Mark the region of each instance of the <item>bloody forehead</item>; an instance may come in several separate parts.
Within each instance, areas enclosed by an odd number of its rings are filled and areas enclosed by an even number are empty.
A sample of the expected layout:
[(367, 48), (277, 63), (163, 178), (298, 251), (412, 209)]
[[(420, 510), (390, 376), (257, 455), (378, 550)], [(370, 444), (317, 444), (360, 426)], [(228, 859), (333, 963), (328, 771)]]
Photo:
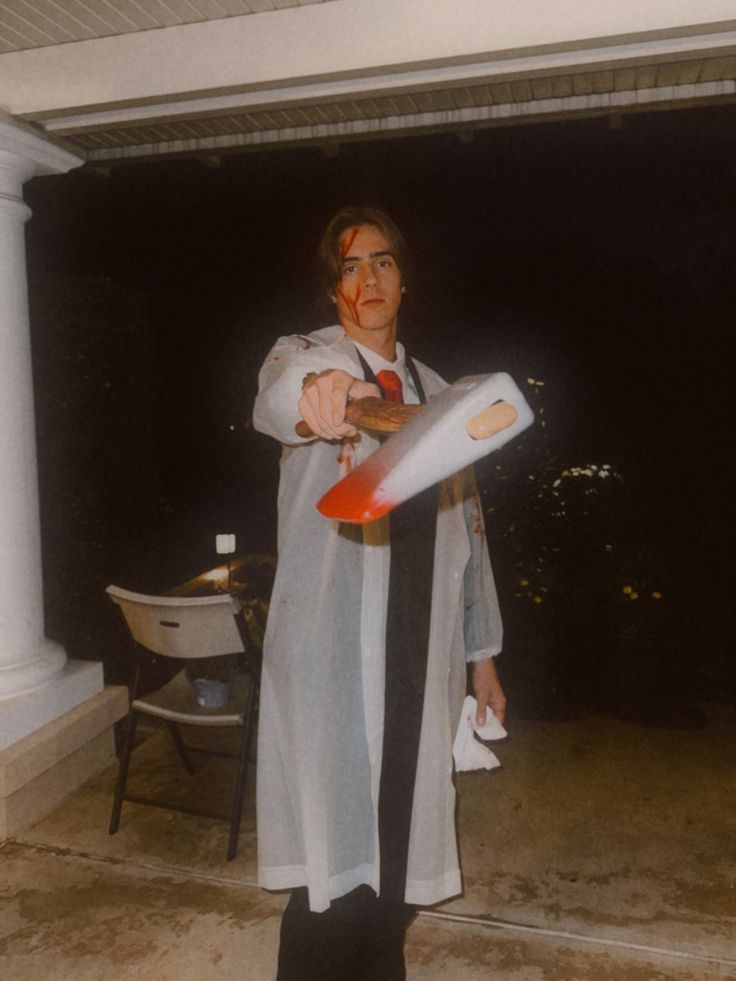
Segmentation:
[(393, 250), (390, 247), (393, 243), (390, 238), (380, 226), (376, 225), (356, 225), (345, 229), (341, 234), (338, 241), (341, 262), (354, 261), (364, 257), (349, 254), (358, 235), (362, 230), (372, 228), (380, 234), (389, 247), (390, 248), (384, 250), (378, 250), (369, 254), (368, 258), (372, 258), (383, 255), (389, 255), (395, 258)]
[[(360, 230), (360, 226), (356, 226), (351, 229), (346, 230), (341, 237), (340, 244), (340, 250), (341, 258), (344, 258), (352, 246), (354, 241)], [(342, 241), (343, 237), (346, 241)]]

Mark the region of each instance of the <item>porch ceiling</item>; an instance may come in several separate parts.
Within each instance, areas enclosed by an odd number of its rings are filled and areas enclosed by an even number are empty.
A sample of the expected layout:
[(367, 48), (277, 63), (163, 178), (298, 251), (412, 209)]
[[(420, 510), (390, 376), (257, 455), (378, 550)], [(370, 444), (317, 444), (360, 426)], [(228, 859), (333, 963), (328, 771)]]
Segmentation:
[(126, 34), (186, 24), (191, 24), (326, 2), (332, 0), (61, 0), (4, 0), (0, 6), (0, 53)]
[[(56, 137), (93, 164), (177, 154), (210, 156), (250, 148), (317, 143), (330, 153), (340, 142), (410, 133), (455, 130), (467, 135), (477, 128), (547, 120), (736, 102), (736, 0), (682, 0), (673, 14), (671, 3), (655, 0), (643, 6), (631, 0), (608, 0), (582, 8), (572, 0), (558, 0), (553, 16), (533, 0), (519, 0), (511, 10), (502, 0), (465, 0), (461, 9), (449, 0), (205, 0), (68, 0), (5, 0), (0, 5), (0, 93), (7, 78), (10, 98), (0, 107)], [(395, 32), (384, 37), (376, 25), (392, 24)]]

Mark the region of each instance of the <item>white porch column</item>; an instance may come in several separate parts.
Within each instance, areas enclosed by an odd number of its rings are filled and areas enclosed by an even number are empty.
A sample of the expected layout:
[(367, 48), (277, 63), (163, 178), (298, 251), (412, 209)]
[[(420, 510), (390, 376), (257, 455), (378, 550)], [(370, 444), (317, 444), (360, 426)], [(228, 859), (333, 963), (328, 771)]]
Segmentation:
[(5, 114), (0, 114), (0, 700), (38, 688), (58, 675), (67, 660), (63, 648), (45, 637), (44, 629), (39, 506), (24, 233), (24, 224), (32, 213), (23, 200), (22, 184), (34, 175), (64, 173), (84, 161)]
[(128, 695), (126, 687), (105, 687), (101, 662), (67, 660), (64, 649), (45, 638), (33, 395), (24, 239), (24, 224), (31, 214), (22, 197), (23, 182), (36, 175), (63, 173), (82, 162), (77, 156), (44, 138), (40, 133), (0, 112), (0, 842), (38, 821), (91, 776), (114, 763), (114, 723), (128, 712)]

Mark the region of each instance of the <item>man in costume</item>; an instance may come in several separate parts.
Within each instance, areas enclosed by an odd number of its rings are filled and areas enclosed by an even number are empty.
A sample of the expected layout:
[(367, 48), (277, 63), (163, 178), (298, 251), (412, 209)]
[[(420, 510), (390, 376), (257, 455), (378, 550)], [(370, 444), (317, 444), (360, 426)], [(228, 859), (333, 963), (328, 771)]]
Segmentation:
[[(264, 888), (293, 890), (281, 927), (278, 980), (398, 981), (404, 978), (404, 933), (417, 906), (433, 904), (460, 893), (451, 748), (466, 688), (466, 662), (470, 661), (480, 724), (489, 705), (502, 722), (506, 703), (493, 660), (501, 648), (502, 628), (473, 473), (465, 470), (406, 502), (385, 518), (361, 527), (328, 520), (314, 508), (318, 498), (378, 446), (378, 440), (345, 422), (346, 401), (370, 395), (411, 403), (423, 402), (446, 386), (436, 373), (408, 356), (397, 339), (398, 311), (405, 290), (406, 246), (391, 218), (376, 209), (348, 208), (336, 215), (327, 227), (319, 251), (325, 289), (336, 308), (339, 325), (278, 339), (261, 370), (253, 424), (282, 443), (277, 570), (264, 648), (258, 767), (259, 876)], [(294, 430), (302, 417), (315, 435), (303, 440)]]

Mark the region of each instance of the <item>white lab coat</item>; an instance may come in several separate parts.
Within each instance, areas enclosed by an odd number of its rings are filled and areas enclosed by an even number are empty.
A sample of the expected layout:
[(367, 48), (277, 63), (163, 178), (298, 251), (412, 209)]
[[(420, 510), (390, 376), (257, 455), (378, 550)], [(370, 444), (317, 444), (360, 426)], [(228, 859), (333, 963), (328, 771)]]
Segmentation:
[[(363, 377), (355, 347), (340, 327), (328, 327), (309, 334), (279, 338), (262, 367), (254, 413), (254, 427), (283, 443), (279, 496), (278, 565), (265, 638), (258, 748), (258, 835), (260, 884), (269, 890), (308, 886), (311, 910), (324, 911), (332, 900), (365, 883), (378, 892), (380, 878), (377, 815), (384, 714), (384, 649), (390, 555), (386, 518), (362, 528), (326, 519), (314, 507), (324, 492), (379, 445), (365, 432), (358, 443), (339, 445), (320, 440), (305, 441), (296, 436), (297, 406), (306, 372), (338, 368)], [(436, 903), (461, 892), (454, 814), (455, 810), (451, 747), (466, 688), (466, 661), (497, 655), (501, 648), (502, 627), (486, 543), (481, 509), (470, 471), (464, 471), (443, 482), (438, 512), (427, 675), (412, 816), (405, 901), (423, 906)], [(429, 399), (446, 385), (437, 374), (418, 363), (419, 373)]]

